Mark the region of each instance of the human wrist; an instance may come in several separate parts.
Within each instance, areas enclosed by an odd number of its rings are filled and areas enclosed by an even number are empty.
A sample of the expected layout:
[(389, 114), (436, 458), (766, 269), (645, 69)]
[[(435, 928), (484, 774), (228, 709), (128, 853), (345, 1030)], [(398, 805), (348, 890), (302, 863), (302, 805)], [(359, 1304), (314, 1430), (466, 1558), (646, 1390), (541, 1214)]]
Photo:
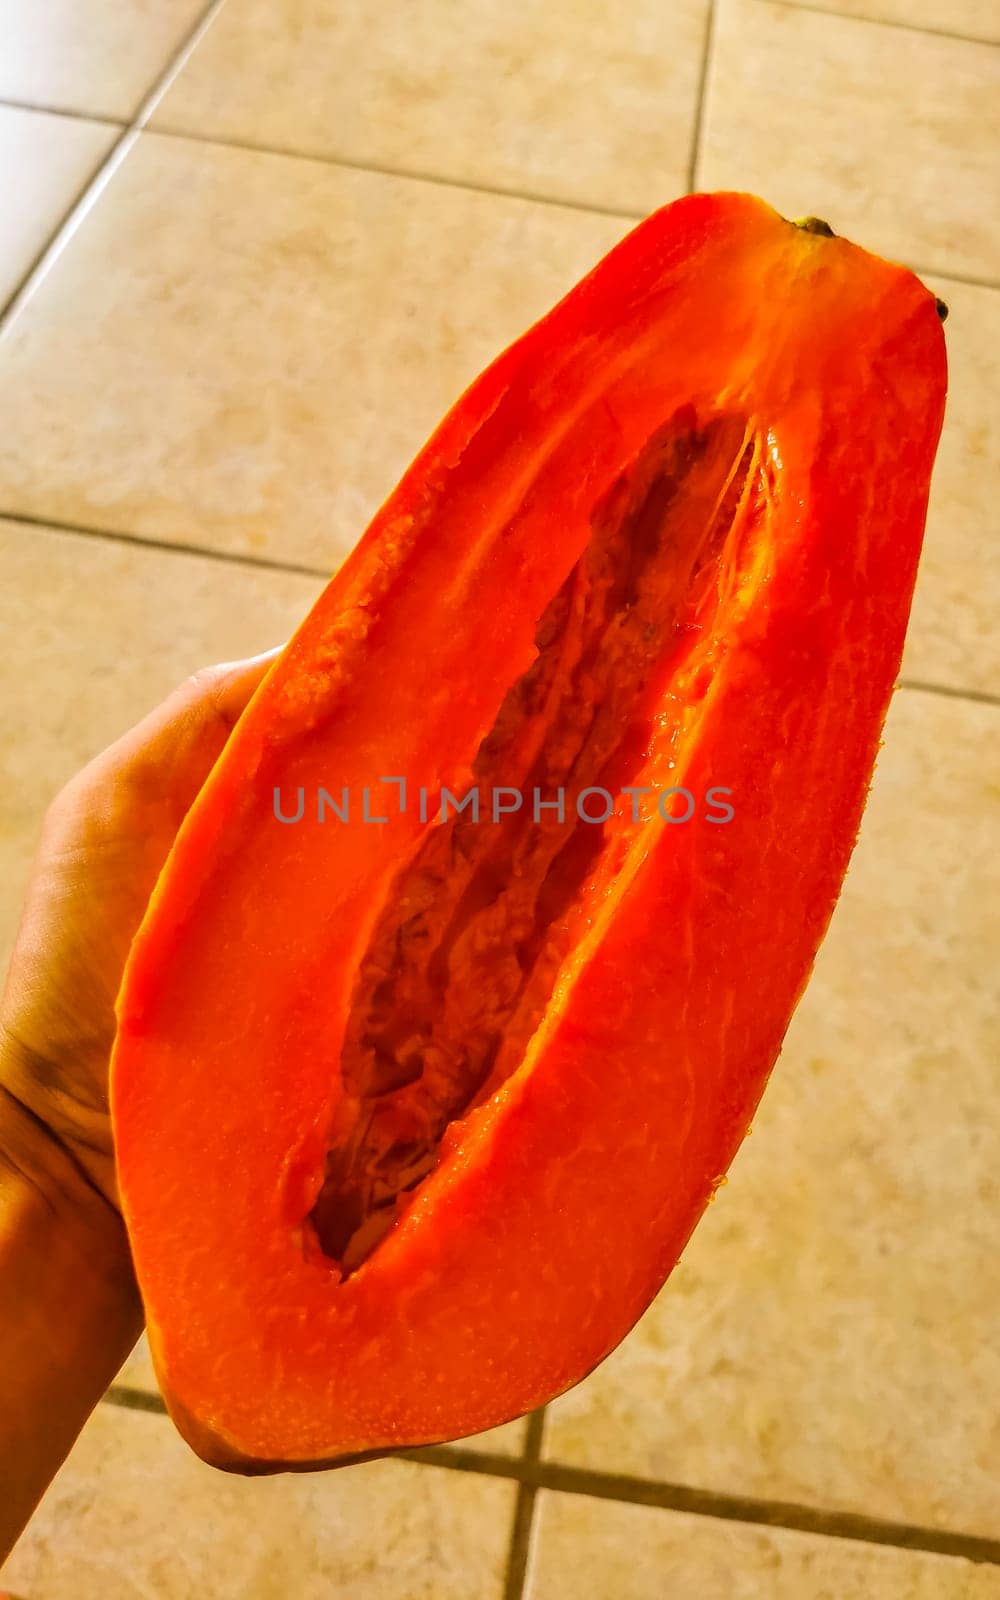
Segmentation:
[(137, 1293), (121, 1216), (57, 1137), (0, 1080), (0, 1227), (7, 1238), (13, 1226), (46, 1239), (50, 1251), (58, 1240), (58, 1254), (86, 1282), (108, 1298), (117, 1295), (125, 1304), (137, 1305)]
[(61, 1147), (7, 1090), (0, 1089), (0, 1561), (8, 1550), (96, 1404), (110, 1384), (141, 1330), (142, 1316), (122, 1220)]

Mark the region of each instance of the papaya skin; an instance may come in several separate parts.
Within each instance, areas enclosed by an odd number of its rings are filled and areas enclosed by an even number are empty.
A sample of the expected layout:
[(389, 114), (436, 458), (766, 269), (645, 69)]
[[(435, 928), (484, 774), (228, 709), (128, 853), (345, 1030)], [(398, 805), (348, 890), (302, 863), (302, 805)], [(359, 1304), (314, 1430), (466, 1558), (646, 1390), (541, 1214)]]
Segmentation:
[[(578, 1382), (619, 1343), (665, 1281), (746, 1132), (837, 899), (858, 828), (902, 651), (946, 389), (944, 341), (935, 299), (913, 275), (819, 228), (793, 225), (750, 195), (692, 195), (652, 215), (471, 386), (433, 436), (261, 685), (181, 830), (133, 946), (119, 999), (111, 1088), (119, 1181), (158, 1376), (175, 1424), (203, 1458), (231, 1471), (305, 1470), (476, 1433), (537, 1407)], [(491, 751), (530, 764), (576, 735), (580, 706), (590, 720), (572, 759), (597, 784), (606, 772), (637, 786), (729, 790), (735, 815), (725, 826), (615, 816), (554, 867), (528, 834), (444, 835), (412, 805), (385, 826), (275, 822), (272, 793), (363, 787), (403, 773), (411, 791), (464, 793)], [(480, 887), (500, 851), (492, 912), (448, 875), (417, 871), (443, 840)], [(414, 905), (437, 942), (429, 965), (402, 932)], [(398, 1132), (425, 1128), (416, 1167), (388, 1162)], [(505, 958), (526, 929), (523, 983)], [(474, 1029), (451, 1024), (481, 998)], [(531, 889), (503, 909), (513, 879)], [(423, 1073), (406, 1079), (417, 1038)], [(455, 915), (433, 917), (452, 890)]]

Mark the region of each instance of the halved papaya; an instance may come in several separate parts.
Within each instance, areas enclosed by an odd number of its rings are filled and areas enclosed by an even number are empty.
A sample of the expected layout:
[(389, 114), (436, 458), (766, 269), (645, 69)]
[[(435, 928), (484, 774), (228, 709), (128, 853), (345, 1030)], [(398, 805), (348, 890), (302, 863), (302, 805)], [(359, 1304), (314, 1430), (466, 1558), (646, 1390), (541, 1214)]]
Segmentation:
[(578, 1381), (618, 1343), (663, 1283), (746, 1130), (834, 906), (855, 838), (903, 643), (945, 393), (941, 307), (910, 271), (874, 258), (815, 223), (791, 224), (754, 197), (694, 194), (653, 215), (474, 383), (433, 436), (262, 684), (182, 829), (132, 949), (121, 995), (112, 1089), (120, 1184), (158, 1374), (177, 1425), (204, 1458), (241, 1471), (311, 1465), (474, 1433), (531, 1409)]

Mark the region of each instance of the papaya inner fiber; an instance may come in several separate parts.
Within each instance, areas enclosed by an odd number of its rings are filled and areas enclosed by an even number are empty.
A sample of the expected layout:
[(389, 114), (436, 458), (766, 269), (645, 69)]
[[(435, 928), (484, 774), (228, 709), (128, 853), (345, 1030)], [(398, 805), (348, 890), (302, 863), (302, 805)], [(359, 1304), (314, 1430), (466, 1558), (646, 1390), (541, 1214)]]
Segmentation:
[[(534, 663), (512, 686), (474, 761), (472, 780), (482, 796), (507, 787), (524, 797), (520, 808), (499, 818), (465, 809), (432, 826), (390, 890), (359, 969), (340, 1062), (343, 1088), (312, 1223), (323, 1251), (348, 1275), (365, 1260), (394, 1221), (405, 1198), (433, 1167), (447, 1125), (489, 1095), (516, 1067), (547, 1005), (559, 966), (573, 943), (572, 914), (626, 824), (619, 813), (603, 823), (579, 820), (577, 802), (585, 790), (603, 788), (615, 796), (641, 772), (653, 735), (653, 720), (683, 646), (713, 627), (737, 558), (744, 509), (757, 493), (757, 445), (746, 418), (726, 415), (699, 424), (690, 406), (659, 430), (593, 509), (589, 543), (538, 621)], [(596, 794), (581, 801), (586, 815), (601, 817), (607, 803)]]

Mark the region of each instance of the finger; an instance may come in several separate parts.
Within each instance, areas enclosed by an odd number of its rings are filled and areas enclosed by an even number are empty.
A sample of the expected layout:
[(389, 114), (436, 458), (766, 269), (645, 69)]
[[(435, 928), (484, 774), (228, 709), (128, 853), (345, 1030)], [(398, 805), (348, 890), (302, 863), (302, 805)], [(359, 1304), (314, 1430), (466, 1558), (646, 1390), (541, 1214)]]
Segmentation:
[(206, 713), (217, 715), (231, 732), (262, 679), (285, 647), (278, 646), (251, 658), (221, 664), (197, 671), (189, 682), (195, 689), (195, 697)]
[(200, 669), (176, 689), (157, 707), (113, 746), (126, 761), (132, 753), (153, 756), (159, 751), (202, 742), (201, 734), (210, 734), (209, 744), (221, 748), (252, 696), (283, 647), (279, 646), (247, 660), (227, 662)]
[(56, 810), (85, 808), (101, 795), (141, 785), (172, 799), (171, 809), (182, 816), (204, 781), (250, 699), (283, 648), (279, 646), (254, 657), (205, 667), (192, 675), (149, 714), (93, 760), (67, 786), (55, 803)]

